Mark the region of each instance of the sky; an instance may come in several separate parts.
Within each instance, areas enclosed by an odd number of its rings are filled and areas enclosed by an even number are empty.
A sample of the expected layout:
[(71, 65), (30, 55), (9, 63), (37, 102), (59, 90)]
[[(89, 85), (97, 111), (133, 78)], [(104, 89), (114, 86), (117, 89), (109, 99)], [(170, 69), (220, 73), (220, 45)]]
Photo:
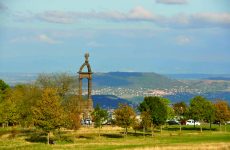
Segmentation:
[(93, 72), (113, 72), (117, 71), (134, 72), (154, 72), (164, 74), (188, 74), (192, 73), (213, 74), (230, 74), (230, 0), (109, 0), (54, 0), (50, 1), (44, 0), (0, 0), (0, 72), (10, 72), (14, 73), (21, 72), (25, 73), (64, 72), (76, 73), (84, 61), (84, 55), (87, 51), (90, 55), (89, 60)]

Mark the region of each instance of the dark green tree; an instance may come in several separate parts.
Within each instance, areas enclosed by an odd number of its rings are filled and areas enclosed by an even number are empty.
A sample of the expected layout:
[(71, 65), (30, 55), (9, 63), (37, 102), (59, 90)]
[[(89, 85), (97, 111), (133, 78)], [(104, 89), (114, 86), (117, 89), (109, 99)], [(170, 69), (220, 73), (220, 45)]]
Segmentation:
[(99, 138), (100, 136), (100, 129), (102, 128), (102, 124), (108, 120), (108, 112), (100, 107), (101, 106), (97, 105), (92, 114), (92, 115), (94, 122), (94, 126), (95, 128), (99, 128)]
[(125, 129), (125, 135), (127, 135), (127, 131), (129, 127), (131, 127), (134, 121), (135, 121), (136, 115), (134, 109), (126, 104), (120, 104), (118, 108), (116, 109), (114, 113), (115, 115), (115, 121), (117, 125)]
[(4, 82), (4, 81), (0, 79), (0, 104), (2, 102), (6, 95), (8, 89), (9, 91), (10, 87), (10, 86)]
[(165, 98), (162, 98), (163, 103), (164, 102), (167, 107), (167, 119), (173, 119), (175, 116), (174, 110), (173, 109), (171, 105), (170, 107), (170, 100)]
[[(191, 98), (189, 110), (189, 115), (194, 121), (194, 128), (195, 126), (195, 121), (200, 121), (202, 122), (205, 118), (207, 115), (206, 111), (207, 109), (207, 101), (204, 97), (200, 96), (198, 96), (194, 97), (192, 100)], [(201, 131), (202, 133), (202, 126), (200, 126)]]
[(205, 104), (206, 109), (205, 114), (205, 118), (204, 119), (208, 121), (210, 125), (210, 129), (211, 131), (211, 126), (215, 118), (215, 108), (214, 104), (210, 101), (206, 101), (206, 106)]
[(145, 97), (143, 102), (139, 104), (141, 105), (139, 107), (140, 112), (149, 112), (151, 116), (152, 135), (153, 137), (153, 128), (157, 126), (161, 126), (161, 125), (165, 124), (166, 121), (168, 116), (168, 112), (167, 111), (168, 107), (165, 102), (166, 100), (164, 98), (160, 97), (156, 97), (148, 96), (150, 97)]

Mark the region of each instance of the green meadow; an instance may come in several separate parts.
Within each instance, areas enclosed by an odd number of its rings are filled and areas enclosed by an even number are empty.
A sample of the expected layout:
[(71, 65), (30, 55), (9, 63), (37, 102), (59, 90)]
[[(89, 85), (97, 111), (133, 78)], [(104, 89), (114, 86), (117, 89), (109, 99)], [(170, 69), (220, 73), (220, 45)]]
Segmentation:
[(212, 130), (210, 130), (208, 125), (203, 125), (203, 132), (201, 132), (199, 127), (194, 128), (193, 126), (182, 126), (182, 131), (180, 131), (178, 125), (171, 126), (164, 126), (162, 133), (157, 127), (154, 131), (154, 136), (151, 135), (151, 131), (147, 131), (144, 137), (142, 130), (135, 131), (130, 128), (127, 136), (123, 135), (124, 129), (118, 127), (106, 126), (101, 129), (101, 137), (98, 136), (98, 128), (90, 127), (83, 127), (76, 131), (61, 129), (52, 133), (51, 138), (54, 142), (54, 144), (48, 145), (46, 143), (46, 135), (41, 131), (32, 128), (30, 129), (25, 129), (17, 127), (0, 128), (0, 149), (5, 149), (34, 150), (65, 149), (78, 149), (87, 150), (94, 149), (98, 150), (117, 149), (141, 149), (145, 150), (152, 149), (226, 149), (230, 149), (230, 125), (222, 126), (220, 131), (219, 125), (212, 125)]

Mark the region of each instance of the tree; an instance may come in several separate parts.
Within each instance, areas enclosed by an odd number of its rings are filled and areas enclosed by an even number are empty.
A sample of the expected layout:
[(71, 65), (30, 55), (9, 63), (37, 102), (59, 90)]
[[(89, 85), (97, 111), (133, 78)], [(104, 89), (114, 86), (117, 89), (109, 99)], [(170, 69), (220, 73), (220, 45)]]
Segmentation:
[(178, 102), (174, 104), (173, 105), (173, 109), (175, 114), (178, 120), (179, 118), (180, 121), (180, 133), (181, 131), (181, 126), (182, 122), (185, 122), (185, 118), (187, 111), (187, 107), (186, 103), (182, 101), (183, 102)]
[(4, 91), (9, 88), (9, 85), (5, 83), (1, 78), (0, 81), (0, 91)]
[(160, 97), (156, 97), (148, 96), (150, 97), (145, 97), (143, 102), (141, 104), (140, 102), (139, 108), (140, 112), (147, 112), (149, 113), (151, 117), (152, 135), (153, 137), (153, 129), (154, 127), (163, 125), (167, 119), (168, 115), (167, 111), (168, 107), (165, 102), (166, 100), (164, 98)]
[(81, 126), (81, 119), (80, 117), (82, 113), (81, 102), (81, 98), (80, 100), (79, 96), (70, 96), (63, 102), (63, 106), (65, 114), (64, 124), (66, 128), (76, 130), (80, 128)]
[(0, 104), (5, 97), (7, 90), (11, 89), (10, 88), (10, 86), (4, 82), (4, 81), (0, 79)]
[(60, 100), (60, 96), (58, 94), (57, 89), (49, 88), (45, 88), (42, 93), (42, 97), (41, 98), (35, 105), (32, 109), (33, 113), (33, 117), (35, 124), (36, 127), (40, 128), (47, 133), (47, 142), (49, 145), (49, 140), (50, 132), (51, 132), (56, 129), (60, 128), (63, 124), (63, 109), (61, 106)]
[(145, 137), (145, 133), (149, 126), (150, 128), (151, 125), (151, 121), (152, 123), (151, 119), (152, 121), (150, 113), (151, 112), (143, 111), (141, 113), (141, 124), (143, 128), (143, 134)]
[(100, 136), (100, 130), (102, 127), (102, 122), (103, 124), (106, 120), (107, 122), (108, 116), (108, 112), (105, 110), (99, 107), (101, 106), (97, 105), (92, 114), (92, 115), (94, 122), (94, 126), (97, 128), (99, 128), (99, 138)]
[(67, 92), (69, 92), (71, 88), (72, 83), (74, 83), (73, 81), (73, 77), (72, 77), (65, 73), (60, 73), (58, 74), (40, 74), (37, 79), (36, 82), (36, 84), (42, 88), (56, 88), (58, 93), (61, 98), (65, 98), (63, 97), (66, 96)]
[(217, 100), (214, 105), (215, 107), (215, 120), (220, 123), (219, 124), (221, 127), (221, 124), (225, 123), (225, 122), (230, 120), (230, 113), (229, 106), (227, 102), (222, 100)]
[(135, 118), (133, 123), (132, 124), (132, 128), (135, 132), (136, 135), (136, 131), (140, 129), (141, 125), (140, 127), (140, 121), (136, 118)]
[[(207, 101), (204, 97), (200, 96), (198, 96), (194, 97), (192, 100), (191, 98), (189, 110), (189, 115), (194, 121), (194, 128), (195, 126), (195, 121), (203, 121), (207, 115), (206, 111), (207, 109)], [(202, 133), (202, 126), (200, 126), (201, 131)]]
[(207, 101), (205, 107), (206, 109), (205, 114), (205, 118), (204, 119), (208, 121), (210, 125), (210, 129), (211, 131), (211, 127), (213, 120), (214, 122), (215, 114), (215, 108), (213, 103), (209, 101)]
[(11, 97), (9, 98), (8, 98), (3, 102), (5, 103), (1, 103), (1, 108), (2, 106), (1, 110), (0, 119), (3, 124), (4, 125), (8, 126), (9, 124), (16, 125), (18, 123), (19, 119), (19, 115), (17, 107), (17, 102)]
[(33, 121), (32, 116), (33, 118), (32, 110), (32, 106), (34, 106), (37, 100), (41, 99), (41, 89), (36, 86), (32, 84), (18, 84), (12, 89), (11, 96), (12, 98), (15, 102), (16, 103), (17, 115), (19, 115), (17, 122), (22, 126), (24, 127), (28, 127), (33, 125)]
[(115, 115), (115, 121), (117, 125), (125, 129), (125, 135), (127, 135), (127, 130), (133, 123), (135, 121), (136, 115), (132, 107), (131, 107), (126, 104), (120, 104), (118, 108), (119, 109), (116, 109), (114, 113)]
[(167, 107), (167, 119), (174, 119), (175, 115), (175, 114), (172, 107), (170, 105), (170, 100), (165, 98), (161, 98), (163, 102), (164, 102)]
[(19, 106), (23, 97), (23, 94), (19, 89), (17, 85), (15, 88), (9, 90), (7, 94), (5, 96), (4, 100), (2, 100), (1, 105), (2, 108), (0, 114), (0, 120), (2, 123), (4, 127), (4, 125), (8, 126), (9, 124), (14, 126), (15, 125), (19, 123), (20, 115), (20, 111), (23, 111), (19, 109)]
[(175, 114), (180, 120), (184, 118), (187, 111), (187, 107), (186, 103), (182, 101), (183, 102), (178, 102), (174, 104), (173, 105), (173, 109)]

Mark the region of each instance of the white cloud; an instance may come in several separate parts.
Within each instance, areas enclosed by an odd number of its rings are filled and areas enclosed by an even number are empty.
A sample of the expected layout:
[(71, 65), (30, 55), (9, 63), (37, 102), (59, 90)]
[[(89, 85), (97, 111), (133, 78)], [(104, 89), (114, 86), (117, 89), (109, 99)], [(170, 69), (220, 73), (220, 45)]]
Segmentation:
[(156, 0), (157, 3), (168, 4), (187, 4), (187, 0)]
[(140, 6), (139, 6), (132, 9), (128, 12), (124, 13), (124, 12), (115, 11), (99, 12), (94, 11), (88, 12), (73, 12), (53, 11), (47, 11), (43, 13), (37, 14), (36, 17), (40, 20), (48, 22), (68, 24), (76, 22), (77, 20), (92, 19), (108, 20), (119, 21), (152, 21), (157, 17), (153, 15), (153, 13), (147, 10)]
[(161, 18), (156, 22), (160, 24), (159, 25), (164, 27), (165, 26), (171, 28), (176, 28), (180, 29), (187, 28), (210, 28), (214, 27), (225, 28), (230, 28), (230, 13), (197, 13), (195, 14), (188, 15), (184, 14), (178, 14), (178, 15), (166, 18)]
[(176, 39), (177, 44), (181, 45), (185, 45), (191, 43), (191, 41), (192, 41), (190, 37), (184, 36), (178, 36)]
[(137, 6), (139, 7), (136, 7), (133, 9), (128, 13), (126, 18), (130, 19), (139, 20), (154, 20), (155, 18), (155, 16), (149, 11), (148, 11), (142, 7), (141, 6)]
[(59, 11), (46, 11), (46, 12), (39, 14), (37, 14), (37, 17), (42, 20), (44, 21), (56, 23), (68, 24), (76, 22), (75, 21), (75, 19), (72, 13)]
[(98, 11), (84, 12), (79, 12), (75, 11), (71, 12), (55, 11), (47, 11), (42, 13), (36, 14), (32, 14), (28, 12), (22, 13), (18, 13), (15, 17), (19, 20), (24, 20), (19, 18), (28, 19), (30, 22), (35, 20), (38, 21), (51, 22), (49, 23), (71, 24), (85, 20), (89, 21), (91, 20), (112, 21), (117, 23), (124, 22), (147, 22), (152, 23), (161, 27), (174, 28), (179, 28), (177, 29), (186, 28), (200, 28), (213, 27), (230, 28), (230, 13), (202, 13), (190, 14), (190, 15), (182, 13), (172, 16), (164, 16), (156, 14), (140, 6), (138, 6), (127, 12), (113, 11), (96, 12)]
[(230, 24), (230, 13), (198, 13), (193, 15), (192, 16), (193, 20), (196, 20), (202, 22), (216, 23), (225, 24)]
[(55, 40), (44, 34), (41, 34), (39, 35), (35, 38), (39, 41), (44, 42), (50, 44), (57, 44), (61, 42), (56, 40)]
[(21, 43), (30, 42), (37, 41), (46, 43), (51, 44), (57, 44), (62, 42), (55, 40), (54, 39), (50, 37), (45, 34), (40, 34), (38, 35), (30, 35), (32, 36), (26, 35), (27, 36), (23, 35), (19, 37), (16, 37), (10, 40), (11, 43)]

